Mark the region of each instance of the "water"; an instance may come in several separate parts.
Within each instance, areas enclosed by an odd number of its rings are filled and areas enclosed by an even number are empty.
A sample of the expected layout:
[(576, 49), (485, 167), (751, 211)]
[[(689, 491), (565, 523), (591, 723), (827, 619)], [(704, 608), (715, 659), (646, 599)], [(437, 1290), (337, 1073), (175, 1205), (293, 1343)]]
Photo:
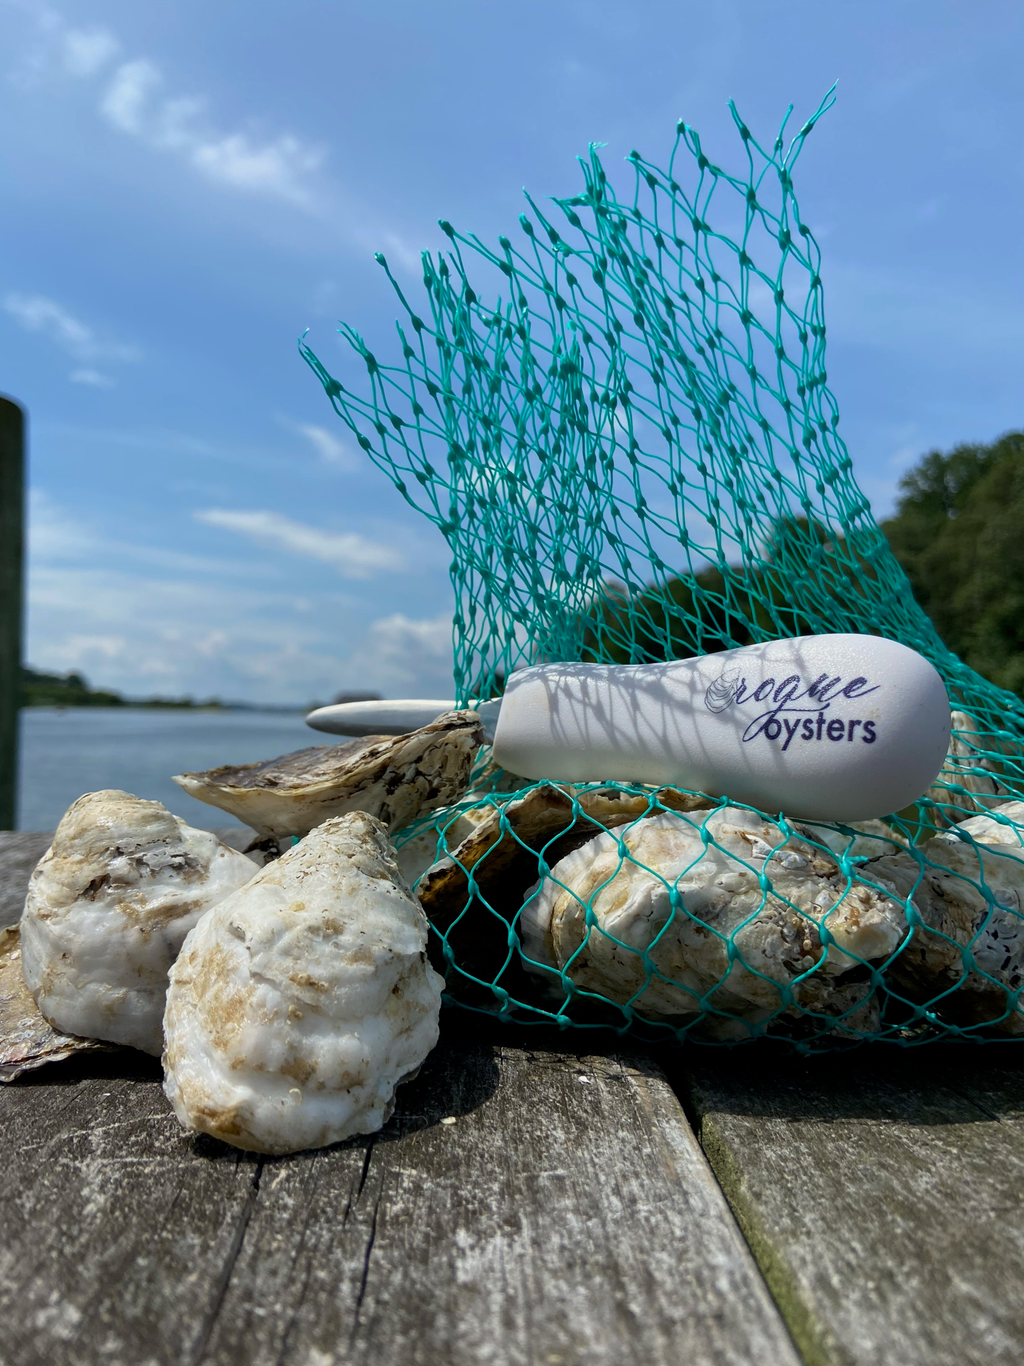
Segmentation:
[(172, 812), (200, 828), (216, 828), (239, 824), (231, 815), (188, 796), (170, 780), (172, 774), (229, 764), (259, 761), (326, 741), (306, 726), (300, 713), (171, 711), (125, 708), (31, 708), (21, 711), (21, 748), (18, 829), (52, 830), (70, 804), (83, 793), (113, 787), (163, 802)]

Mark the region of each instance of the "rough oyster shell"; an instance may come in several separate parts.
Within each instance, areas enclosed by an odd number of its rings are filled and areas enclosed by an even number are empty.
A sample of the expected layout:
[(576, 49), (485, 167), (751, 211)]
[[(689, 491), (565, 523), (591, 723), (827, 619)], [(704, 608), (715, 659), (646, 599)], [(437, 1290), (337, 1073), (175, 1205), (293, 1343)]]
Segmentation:
[(181, 1123), (244, 1149), (277, 1154), (322, 1146), (379, 1128), (390, 1114), (396, 1085), (417, 1070), (437, 1040), (442, 981), (426, 958), (427, 920), (399, 874), (383, 825), (373, 817), (356, 812), (329, 820), (205, 916), (189, 936), (172, 971), (165, 1018), (165, 1090)]
[[(861, 963), (885, 959), (897, 948), (907, 931), (903, 908), (876, 888), (848, 883), (831, 857), (785, 835), (779, 826), (747, 810), (727, 807), (689, 817), (666, 813), (637, 821), (621, 831), (599, 835), (558, 862), (525, 906), (518, 926), (524, 953), (542, 974), (560, 970), (580, 989), (638, 1009), (652, 1018), (698, 1013), (705, 1005), (739, 1014), (799, 1006), (822, 1010), (834, 980)], [(771, 890), (762, 889), (761, 876), (769, 878)]]
[(186, 935), (206, 910), (253, 877), (254, 863), (207, 831), (193, 829), (156, 801), (148, 801), (118, 790), (104, 790), (80, 797), (63, 816), (50, 847), (32, 874), (20, 927), (24, 978), (43, 1016), (61, 1032), (128, 1045), (159, 1055), (162, 1044), (161, 1026), (168, 971)]
[(864, 821), (845, 823), (793, 822), (794, 828), (809, 840), (822, 845), (838, 859), (845, 855), (850, 860), (873, 859), (895, 852), (897, 847), (906, 845), (906, 840), (890, 826), (879, 818)]
[[(477, 826), (449, 855), (433, 864), (422, 876), (416, 891), (431, 923), (446, 938), (458, 972), (451, 977), (448, 988), (489, 1005), (487, 990), (477, 990), (469, 979), (492, 982), (507, 971), (518, 994), (537, 996), (536, 983), (522, 977), (510, 959), (509, 936), (529, 887), (537, 880), (539, 858), (548, 867), (595, 834), (643, 816), (662, 805), (681, 811), (704, 809), (714, 804), (711, 798), (662, 789), (583, 788), (566, 790), (542, 783), (511, 803), (495, 798), (472, 813)], [(431, 947), (436, 967), (445, 967), (437, 938), (432, 936)]]
[(913, 852), (898, 853), (866, 863), (861, 873), (913, 903), (919, 921), (910, 940), (889, 967), (888, 976), (915, 1003), (931, 1002), (938, 1017), (961, 1026), (990, 1023), (1001, 1033), (1024, 1034), (1024, 1017), (1014, 995), (1024, 983), (1024, 862), (1010, 846), (966, 842), (952, 833), (932, 838)]
[(221, 767), (203, 772), (176, 775), (173, 780), (193, 797), (226, 810), (262, 834), (303, 836), (330, 817), (357, 810), (379, 817), (392, 831), (411, 822), (420, 815), (457, 801), (468, 784), (474, 754), (483, 741), (483, 730), (475, 711), (450, 711), (426, 727), (403, 736), (372, 736), (333, 746), (317, 746), (262, 763)]
[(19, 932), (16, 926), (0, 930), (0, 1082), (8, 1082), (25, 1072), (52, 1062), (60, 1061), (82, 1051), (107, 1050), (108, 1044), (59, 1033), (43, 1018), (29, 992), (23, 977)]
[(1005, 846), (1008, 851), (1016, 851), (1017, 858), (1024, 858), (1024, 802), (1015, 800), (1004, 803), (994, 808), (990, 814), (970, 817), (942, 834), (941, 839), (957, 841), (965, 834), (975, 841), (983, 844)]
[[(994, 755), (1003, 752), (1006, 744), (1001, 738), (985, 731), (976, 719), (962, 711), (954, 710), (951, 714), (952, 729), (947, 756), (942, 769), (926, 795), (935, 805), (932, 810), (939, 823), (951, 825), (970, 815), (990, 809), (1006, 799), (1010, 794), (1001, 781), (1000, 766)], [(951, 790), (950, 784), (961, 790)]]

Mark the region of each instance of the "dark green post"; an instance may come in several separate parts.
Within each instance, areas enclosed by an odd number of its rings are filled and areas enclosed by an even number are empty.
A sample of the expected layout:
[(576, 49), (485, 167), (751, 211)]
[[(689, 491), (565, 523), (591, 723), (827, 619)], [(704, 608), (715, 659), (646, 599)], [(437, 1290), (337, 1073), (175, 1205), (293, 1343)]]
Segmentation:
[(14, 829), (17, 791), (18, 715), (20, 701), (23, 606), (25, 419), (22, 409), (13, 401), (0, 396), (0, 829)]

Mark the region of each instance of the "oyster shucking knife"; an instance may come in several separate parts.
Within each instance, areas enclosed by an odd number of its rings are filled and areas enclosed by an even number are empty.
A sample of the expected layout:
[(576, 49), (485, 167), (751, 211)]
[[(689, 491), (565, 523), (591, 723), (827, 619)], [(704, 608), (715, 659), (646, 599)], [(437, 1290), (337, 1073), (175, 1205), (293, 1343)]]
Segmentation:
[[(678, 661), (630, 666), (575, 663), (540, 664), (511, 674), (502, 697), (475, 703), (498, 765), (525, 778), (569, 782), (612, 781), (678, 786), (719, 795), (766, 810), (821, 820), (860, 820), (894, 812), (917, 800), (941, 770), (950, 737), (950, 706), (943, 681), (934, 667), (916, 651), (885, 638), (854, 634), (832, 634), (773, 641)], [(306, 718), (313, 728), (342, 735), (401, 734), (427, 724), (456, 703), (435, 699), (346, 703), (317, 709)]]

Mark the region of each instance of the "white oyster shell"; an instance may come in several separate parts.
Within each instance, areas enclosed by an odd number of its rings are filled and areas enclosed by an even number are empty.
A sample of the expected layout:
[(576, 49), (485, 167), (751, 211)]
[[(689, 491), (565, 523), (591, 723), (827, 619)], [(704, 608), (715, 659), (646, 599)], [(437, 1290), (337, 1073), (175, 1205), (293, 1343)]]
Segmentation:
[(473, 814), (460, 813), (449, 818), (447, 815), (402, 843), (396, 850), (396, 861), (404, 879), (410, 887), (414, 888), (422, 875), (442, 858), (446, 857), (475, 832), (484, 817), (481, 811), (474, 820)]
[(840, 824), (833, 823), (805, 822), (796, 823), (794, 828), (808, 839), (822, 845), (839, 859), (844, 855), (850, 860), (874, 859), (895, 852), (898, 846), (905, 846), (906, 840), (882, 820), (876, 819)]
[(1004, 801), (1009, 794), (1001, 779), (999, 758), (1006, 744), (1000, 737), (985, 730), (977, 720), (965, 712), (953, 710), (951, 714), (951, 736), (947, 755), (942, 769), (926, 794), (936, 805), (931, 810), (940, 823), (952, 825), (973, 814), (991, 809)]
[(22, 966), (26, 983), (45, 1019), (64, 1033), (129, 1045), (159, 1056), (162, 1044), (162, 1019), (168, 972), (187, 934), (204, 912), (249, 880), (256, 870), (251, 859), (223, 844), (212, 832), (193, 829), (158, 803), (116, 790), (104, 790), (79, 797), (61, 820), (51, 846), (32, 873), (21, 923)]
[(991, 814), (971, 817), (942, 834), (941, 838), (950, 841), (958, 841), (965, 835), (982, 844), (1006, 846), (1008, 851), (1015, 852), (1017, 858), (1024, 858), (1024, 801), (1009, 801), (994, 808)]
[(436, 1042), (443, 979), (426, 963), (427, 919), (402, 879), (382, 823), (362, 812), (329, 819), (207, 915), (190, 934), (171, 973), (165, 1020), (165, 1090), (181, 1123), (245, 1149), (277, 1154), (321, 1146), (380, 1128), (390, 1113), (396, 1086), (419, 1067)]
[[(580, 988), (635, 1007), (649, 1016), (671, 1016), (699, 1012), (703, 1000), (717, 1009), (743, 1013), (800, 1005), (805, 997), (810, 1009), (826, 1009), (830, 981), (861, 962), (884, 959), (896, 949), (907, 931), (903, 908), (877, 888), (848, 883), (831, 857), (785, 835), (779, 826), (747, 810), (728, 807), (685, 816), (667, 812), (594, 838), (558, 862), (524, 908), (518, 927), (525, 955), (543, 968), (561, 969)], [(795, 982), (814, 968), (814, 976)]]

